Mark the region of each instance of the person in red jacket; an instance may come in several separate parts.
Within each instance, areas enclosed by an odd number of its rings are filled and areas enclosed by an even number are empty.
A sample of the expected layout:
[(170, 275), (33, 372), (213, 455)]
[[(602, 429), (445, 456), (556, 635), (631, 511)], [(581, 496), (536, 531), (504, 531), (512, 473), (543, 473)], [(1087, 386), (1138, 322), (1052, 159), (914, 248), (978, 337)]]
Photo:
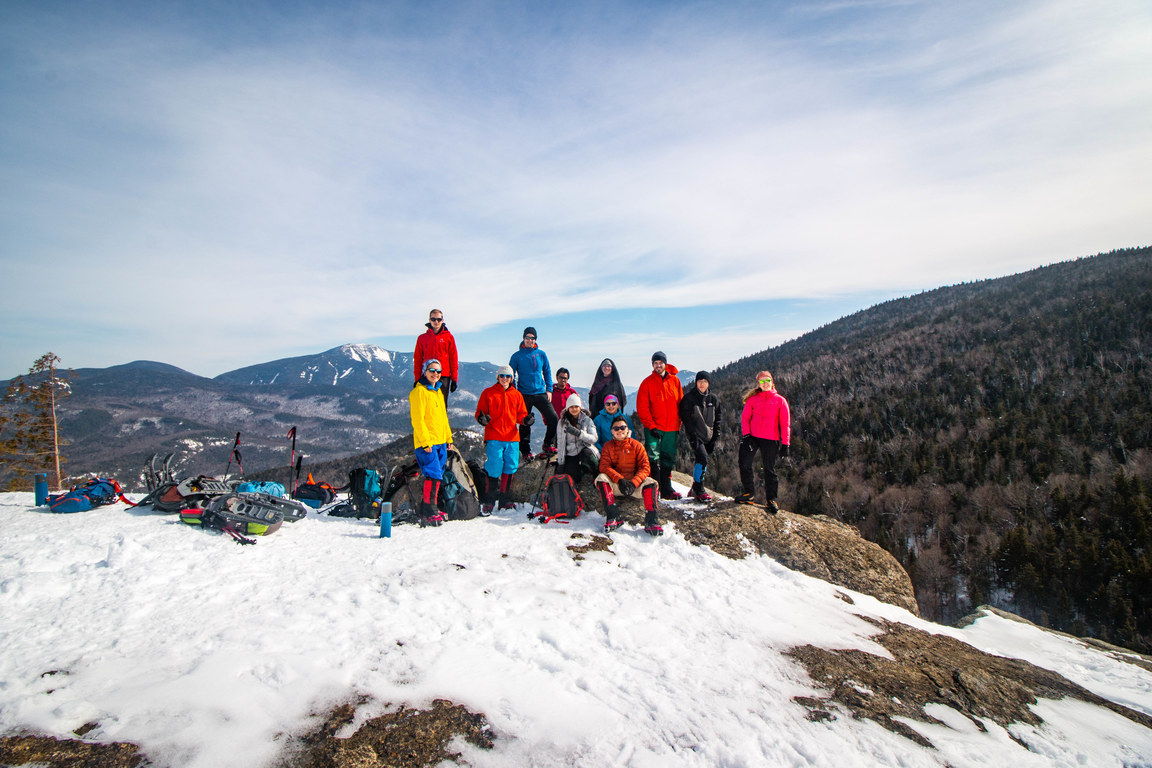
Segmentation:
[(636, 401), (637, 415), (645, 430), (645, 446), (655, 475), (659, 484), (661, 499), (681, 499), (681, 495), (672, 488), (670, 477), (674, 465), (681, 422), (679, 407), (684, 392), (677, 375), (679, 370), (674, 366), (668, 365), (666, 355), (658, 350), (652, 357), (653, 372), (641, 382)]
[(558, 417), (563, 416), (570, 396), (577, 394), (576, 390), (570, 386), (569, 382), (570, 376), (568, 369), (562, 367), (556, 370), (555, 376), (556, 380), (550, 397), (550, 401)]
[(500, 509), (507, 509), (513, 506), (508, 498), (509, 490), (519, 463), (519, 425), (531, 422), (524, 398), (516, 388), (512, 387), (513, 375), (512, 367), (505, 365), (498, 370), (496, 383), (484, 390), (479, 397), (475, 413), (476, 421), (484, 426), (485, 449), (486, 453), (485, 472), (488, 477), (487, 490), (482, 500), (482, 512), (490, 515), (499, 498)]
[(744, 395), (744, 405), (741, 421), (742, 438), (739, 449), (739, 471), (743, 492), (734, 500), (739, 503), (751, 503), (754, 496), (753, 462), (756, 452), (760, 452), (763, 465), (766, 500), (767, 506), (771, 512), (777, 512), (778, 477), (774, 468), (777, 458), (788, 460), (790, 449), (790, 415), (788, 403), (775, 389), (772, 376), (767, 370), (757, 373), (756, 385)]
[(444, 315), (440, 309), (432, 309), (429, 314), (428, 330), (417, 338), (414, 354), (414, 381), (418, 381), (423, 371), (423, 365), (426, 360), (434, 358), (441, 362), (443, 372), (441, 391), (447, 405), (449, 393), (456, 391), (458, 382), (458, 357), (456, 343), (453, 336), (444, 324)]

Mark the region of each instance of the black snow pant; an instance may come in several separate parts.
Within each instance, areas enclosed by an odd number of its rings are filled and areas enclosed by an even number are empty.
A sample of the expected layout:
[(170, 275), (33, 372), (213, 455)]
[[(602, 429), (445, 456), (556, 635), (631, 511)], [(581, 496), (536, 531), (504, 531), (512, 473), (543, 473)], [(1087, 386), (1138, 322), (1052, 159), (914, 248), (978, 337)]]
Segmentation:
[[(545, 421), (546, 429), (543, 445), (545, 449), (556, 446), (556, 433), (558, 418), (547, 393), (542, 393), (533, 395), (523, 394), (528, 413), (531, 413), (533, 406), (537, 409)], [(531, 432), (531, 427), (521, 425), (519, 429), (520, 441), (520, 453), (525, 456), (531, 452), (530, 444)]]
[(598, 461), (596, 456), (590, 448), (584, 448), (578, 455), (566, 457), (562, 465), (557, 468), (557, 473), (571, 476), (574, 482), (579, 484), (588, 472), (598, 473)]
[(743, 491), (747, 493), (754, 493), (753, 465), (756, 452), (760, 451), (763, 465), (766, 502), (774, 501), (778, 493), (778, 477), (774, 469), (780, 446), (780, 441), (746, 435), (741, 440), (739, 451), (739, 472)]

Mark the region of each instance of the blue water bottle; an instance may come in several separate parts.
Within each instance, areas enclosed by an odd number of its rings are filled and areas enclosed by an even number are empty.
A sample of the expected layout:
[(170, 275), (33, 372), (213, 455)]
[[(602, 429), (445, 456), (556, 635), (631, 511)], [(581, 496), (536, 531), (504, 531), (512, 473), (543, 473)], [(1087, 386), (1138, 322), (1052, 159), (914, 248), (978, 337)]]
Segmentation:
[(380, 538), (390, 538), (392, 525), (392, 506), (391, 502), (385, 502), (380, 505)]
[(47, 473), (36, 473), (34, 476), (34, 483), (35, 505), (40, 506), (45, 505), (47, 501), (48, 490), (47, 483)]

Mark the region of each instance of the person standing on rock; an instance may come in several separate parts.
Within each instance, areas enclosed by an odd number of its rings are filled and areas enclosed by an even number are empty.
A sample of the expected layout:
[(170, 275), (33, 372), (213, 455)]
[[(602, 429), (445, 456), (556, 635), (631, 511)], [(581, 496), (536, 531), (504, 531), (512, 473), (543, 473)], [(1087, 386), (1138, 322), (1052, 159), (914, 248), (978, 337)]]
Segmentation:
[(458, 358), (456, 342), (444, 323), (443, 311), (433, 308), (429, 313), (429, 320), (426, 326), (428, 330), (417, 338), (414, 354), (414, 380), (418, 380), (423, 372), (425, 362), (433, 357), (443, 365), (440, 390), (447, 405), (449, 392), (456, 392), (458, 379)]
[[(529, 414), (534, 407), (542, 415), (546, 425), (542, 452), (547, 455), (555, 454), (556, 427), (558, 418), (549, 398), (552, 387), (552, 375), (547, 355), (537, 347), (537, 333), (535, 328), (530, 326), (523, 330), (521, 347), (510, 357), (509, 365), (514, 371), (514, 385), (524, 398)], [(531, 428), (530, 423), (520, 426), (520, 453), (527, 461), (532, 458), (530, 450)]]
[(652, 355), (653, 372), (641, 382), (636, 401), (638, 418), (645, 429), (645, 444), (653, 471), (658, 480), (661, 499), (679, 500), (682, 496), (671, 487), (671, 474), (674, 466), (681, 423), (679, 411), (679, 406), (683, 396), (683, 389), (677, 375), (679, 370), (674, 366), (667, 364), (667, 357), (661, 350)]
[(613, 360), (605, 357), (598, 368), (589, 391), (589, 411), (594, 419), (603, 412), (605, 402), (608, 396), (614, 396), (617, 400), (620, 411), (623, 412), (627, 404), (627, 399), (618, 370)]
[(611, 532), (622, 525), (616, 501), (616, 493), (629, 497), (640, 491), (646, 513), (644, 531), (654, 536), (663, 535), (663, 529), (659, 522), (657, 508), (657, 483), (651, 476), (650, 463), (644, 446), (632, 437), (626, 421), (622, 416), (617, 416), (611, 426), (612, 440), (604, 446), (600, 456), (599, 471), (594, 483), (598, 490), (604, 505), (606, 520), (604, 532)]
[(437, 500), (447, 458), (447, 446), (453, 442), (444, 399), (438, 392), (442, 385), (442, 365), (438, 359), (430, 358), (424, 361), (422, 374), (413, 386), (409, 396), (416, 459), (424, 478), (419, 513), (420, 526), (438, 526), (446, 519), (443, 513), (438, 511)]
[(706, 491), (703, 483), (709, 457), (714, 448), (720, 422), (721, 408), (718, 398), (710, 391), (710, 379), (707, 371), (699, 371), (696, 375), (695, 386), (686, 393), (680, 403), (680, 415), (689, 444), (694, 454), (693, 484), (687, 496), (700, 501), (711, 501), (711, 496)]
[(556, 379), (550, 397), (550, 401), (558, 418), (562, 416), (567, 406), (568, 398), (572, 395), (577, 394), (575, 389), (569, 385), (570, 374), (567, 368), (561, 367), (555, 372)]
[(754, 493), (753, 462), (757, 451), (761, 453), (767, 508), (773, 513), (777, 511), (778, 477), (774, 469), (777, 458), (788, 460), (790, 449), (790, 412), (787, 400), (776, 391), (772, 375), (767, 371), (762, 371), (757, 374), (755, 386), (745, 393), (741, 422), (742, 437), (738, 454), (738, 459), (742, 493), (734, 499), (738, 503), (753, 503)]
[(518, 467), (519, 427), (529, 416), (524, 399), (518, 390), (512, 387), (513, 374), (512, 367), (505, 365), (497, 371), (497, 382), (483, 391), (479, 398), (475, 413), (476, 421), (484, 426), (484, 435), (486, 456), (485, 471), (488, 477), (487, 490), (482, 500), (482, 512), (490, 515), (498, 500), (501, 510), (514, 506), (509, 499), (511, 484)]

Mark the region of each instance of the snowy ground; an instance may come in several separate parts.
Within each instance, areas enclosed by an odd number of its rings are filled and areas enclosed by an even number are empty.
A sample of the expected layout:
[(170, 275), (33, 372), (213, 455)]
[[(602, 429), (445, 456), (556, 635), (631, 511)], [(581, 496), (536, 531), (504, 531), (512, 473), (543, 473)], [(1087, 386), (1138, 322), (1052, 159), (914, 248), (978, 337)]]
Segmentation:
[(781, 652), (804, 643), (888, 654), (866, 638), (877, 630), (854, 614), (890, 619), (959, 638), (994, 653), (1028, 659), (1129, 707), (1152, 714), (1152, 673), (1033, 627), (989, 615), (964, 630), (940, 627), (855, 592), (852, 606), (835, 596), (849, 591), (793, 572), (764, 557), (732, 561), (685, 542), (671, 526), (661, 540), (627, 528), (613, 536), (612, 553), (590, 553), (578, 565), (568, 550), (573, 533), (593, 535), (603, 521), (595, 512), (567, 525), (527, 523), (523, 511), (434, 529), (399, 526), (384, 540), (371, 522), (309, 517), (247, 547), (179, 523), (178, 518), (116, 506), (71, 516), (37, 512), (30, 493), (0, 493), (0, 731), (32, 730), (67, 738), (84, 723), (101, 723), (87, 738), (136, 742), (156, 764), (210, 768), (261, 765), (276, 755), (285, 733), (299, 733), (311, 724), (308, 715), (360, 692), (382, 702), (420, 706), (443, 697), (486, 715), (497, 738), (493, 751), (458, 745), (473, 766), (992, 766), (1152, 766), (1152, 732), (1104, 709), (1072, 701), (1039, 703), (1044, 727), (1013, 726), (1037, 752), (1029, 752), (991, 721), (985, 733), (945, 706), (931, 712), (948, 726), (912, 725), (939, 747), (934, 751), (842, 712), (830, 722), (810, 722), (792, 696), (814, 694), (805, 671)]

